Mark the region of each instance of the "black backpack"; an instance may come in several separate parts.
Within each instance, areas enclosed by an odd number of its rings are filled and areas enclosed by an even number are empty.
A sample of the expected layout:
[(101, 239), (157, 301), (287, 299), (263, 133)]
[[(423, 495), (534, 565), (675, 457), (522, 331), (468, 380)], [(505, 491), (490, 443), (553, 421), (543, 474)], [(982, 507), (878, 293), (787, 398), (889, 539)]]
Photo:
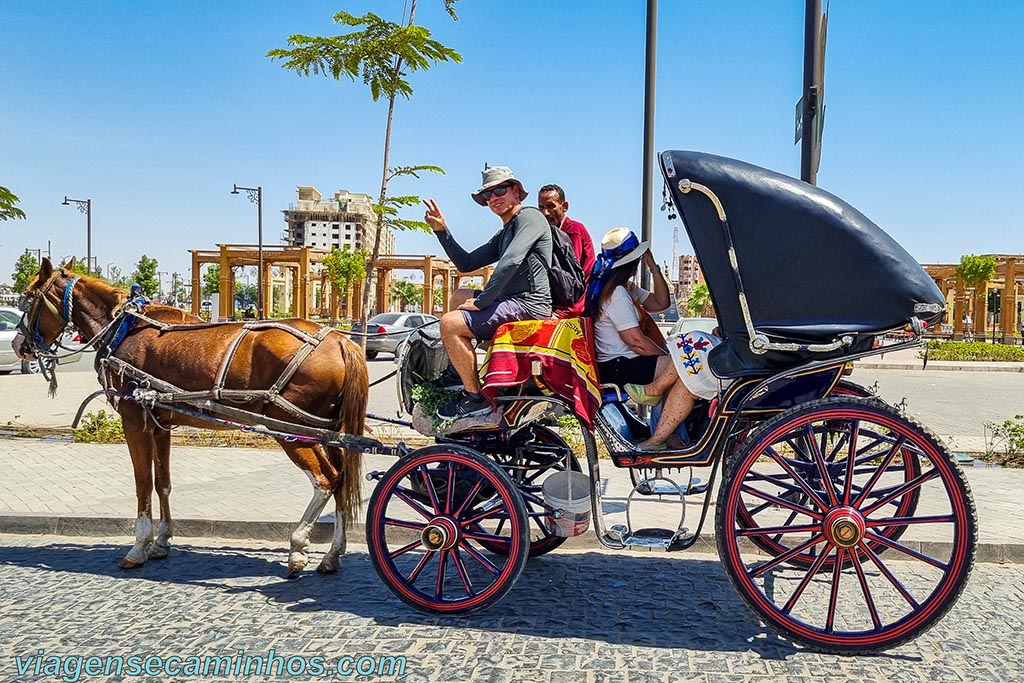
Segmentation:
[(577, 303), (584, 293), (586, 288), (586, 275), (574, 251), (573, 243), (567, 234), (557, 227), (552, 227), (552, 260), (549, 276), (553, 309), (557, 311), (570, 308)]

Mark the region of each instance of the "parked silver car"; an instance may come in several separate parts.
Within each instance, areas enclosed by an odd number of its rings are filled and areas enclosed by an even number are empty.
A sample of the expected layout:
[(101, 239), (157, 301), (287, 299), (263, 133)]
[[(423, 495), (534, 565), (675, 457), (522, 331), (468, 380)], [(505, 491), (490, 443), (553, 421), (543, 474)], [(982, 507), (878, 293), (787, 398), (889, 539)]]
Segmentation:
[[(431, 322), (435, 322), (439, 319), (432, 315), (420, 313), (381, 313), (370, 318), (367, 322), (366, 357), (373, 360), (380, 352), (395, 353), (398, 346), (413, 330)], [(356, 321), (351, 328), (354, 333), (362, 332), (361, 322)]]
[[(22, 314), (19, 309), (8, 307), (0, 307), (0, 374), (8, 374), (15, 371), (19, 371), (24, 374), (32, 374), (40, 372), (40, 361), (26, 361), (18, 357), (12, 346)], [(77, 332), (72, 332), (66, 335), (62, 343), (67, 349), (75, 350), (81, 347), (81, 341), (78, 337)], [(61, 364), (78, 362), (82, 354), (76, 354), (61, 358)], [(64, 355), (67, 351), (59, 348), (59, 354)]]
[(671, 328), (669, 332), (666, 336), (671, 337), (686, 331), (701, 331), (711, 333), (718, 325), (717, 319), (706, 317), (685, 317), (679, 319)]

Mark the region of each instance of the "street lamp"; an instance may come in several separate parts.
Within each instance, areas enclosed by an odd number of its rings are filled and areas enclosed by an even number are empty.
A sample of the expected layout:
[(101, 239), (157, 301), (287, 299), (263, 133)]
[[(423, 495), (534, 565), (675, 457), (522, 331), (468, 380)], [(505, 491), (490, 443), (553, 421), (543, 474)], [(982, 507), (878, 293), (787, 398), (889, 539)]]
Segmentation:
[(258, 210), (258, 262), (257, 285), (258, 290), (257, 299), (257, 311), (260, 319), (264, 319), (263, 300), (263, 247), (262, 224), (262, 186), (254, 188), (238, 186), (233, 184), (232, 194), (240, 194), (238, 190), (244, 190), (247, 194), (249, 200), (257, 204)]
[(70, 199), (66, 195), (62, 205), (68, 205), (75, 204), (82, 213), (86, 214), (87, 220), (87, 260), (86, 269), (87, 273), (92, 274), (91, 235), (91, 199), (82, 200)]

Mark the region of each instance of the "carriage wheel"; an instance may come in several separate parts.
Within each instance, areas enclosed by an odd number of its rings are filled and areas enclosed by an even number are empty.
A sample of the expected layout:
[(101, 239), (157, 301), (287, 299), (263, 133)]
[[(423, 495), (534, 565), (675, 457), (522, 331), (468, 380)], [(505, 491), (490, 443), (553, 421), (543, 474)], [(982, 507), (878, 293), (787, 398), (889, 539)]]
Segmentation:
[[(565, 462), (568, 455), (571, 471), (581, 472), (580, 463), (570, 447), (554, 430), (534, 423), (530, 428), (533, 438), (527, 446), (517, 449), (518, 455), (491, 455), (506, 472), (518, 488), (523, 498), (529, 520), (530, 534), (529, 557), (536, 557), (552, 551), (563, 544), (568, 538), (553, 534), (548, 528), (544, 520), (554, 509), (543, 501), (542, 486), (545, 479), (552, 473), (565, 470)], [(507, 546), (503, 544), (495, 544), (482, 540), (481, 544), (489, 550), (500, 554), (506, 552)]]
[[(975, 557), (978, 518), (966, 480), (947, 449), (926, 429), (877, 400), (840, 397), (809, 402), (786, 411), (761, 427), (732, 457), (717, 503), (716, 532), (720, 554), (727, 574), (743, 599), (764, 621), (794, 641), (824, 651), (840, 653), (876, 652), (909, 641), (937, 622), (951, 608), (963, 590)], [(908, 506), (902, 500), (913, 493), (926, 502), (927, 513), (903, 512)], [(770, 538), (776, 547), (770, 558), (758, 552), (757, 538)], [(739, 521), (752, 510), (759, 510), (756, 527), (746, 527)], [(809, 565), (793, 559), (814, 557)], [(904, 531), (912, 540), (897, 540)]]
[[(473, 450), (451, 444), (420, 449), (399, 460), (382, 476), (369, 501), (366, 529), (370, 557), (379, 576), (391, 592), (413, 607), (432, 612), (463, 613), (485, 608), (502, 598), (514, 586), (528, 559), (529, 527), (522, 497), (499, 466)], [(487, 546), (500, 546), (504, 551), (499, 555), (486, 552)]]
[[(878, 500), (920, 475), (920, 463), (915, 451), (906, 449), (899, 459), (888, 467), (868, 495), (871, 500)], [(746, 529), (779, 525), (780, 506), (772, 501), (753, 499), (750, 506), (742, 505), (737, 509), (737, 524)], [(813, 460), (814, 447), (807, 434), (800, 434), (789, 443), (788, 453), (801, 476), (817, 488), (821, 488), (821, 475)], [(809, 496), (785, 470), (781, 469), (770, 480), (758, 483), (762, 490), (793, 504), (804, 506), (808, 504)], [(850, 423), (842, 421), (821, 430), (828, 431), (834, 442), (830, 451), (822, 455), (833, 470), (836, 460), (848, 456), (843, 447), (850, 435)], [(814, 566), (821, 572), (830, 571), (836, 558), (832, 554), (822, 562), (818, 562), (822, 547), (812, 546), (802, 552), (787, 555), (786, 563), (794, 566), (807, 568)], [(871, 461), (874, 456), (866, 441), (861, 455), (857, 455), (851, 489), (857, 495), (877, 470)], [(756, 534), (748, 537), (760, 550), (774, 557), (789, 553), (794, 536)], [(886, 503), (893, 517), (911, 517), (916, 513), (921, 489), (912, 488)], [(845, 380), (839, 382), (830, 395), (880, 400), (863, 387)], [(894, 525), (877, 531), (891, 541), (898, 540), (907, 529), (907, 525)], [(792, 510), (781, 510), (785, 515), (784, 526), (793, 524), (800, 514)], [(869, 542), (875, 552), (882, 553), (889, 547), (881, 543)], [(849, 567), (852, 560), (848, 555), (844, 560), (844, 568)], [(736, 450), (743, 451), (749, 445), (745, 442)], [(862, 428), (860, 436), (866, 439), (868, 435)]]

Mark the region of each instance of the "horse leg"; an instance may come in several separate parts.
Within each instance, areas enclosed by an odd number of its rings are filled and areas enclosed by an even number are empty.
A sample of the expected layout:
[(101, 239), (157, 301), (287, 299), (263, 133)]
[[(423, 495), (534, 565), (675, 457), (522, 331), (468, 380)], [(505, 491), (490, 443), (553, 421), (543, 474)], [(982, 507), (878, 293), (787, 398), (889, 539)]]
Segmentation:
[(147, 549), (147, 554), (150, 559), (164, 558), (169, 554), (172, 526), (169, 502), (171, 490), (170, 463), (170, 446), (171, 434), (168, 430), (155, 427), (152, 433), (154, 445), (154, 470), (156, 491), (159, 503), (160, 513), (160, 520), (156, 529), (155, 538)]
[(320, 573), (333, 573), (337, 571), (340, 565), (340, 556), (345, 553), (347, 541), (345, 512), (341, 492), (336, 489), (333, 495), (335, 499), (335, 510), (334, 531), (330, 548), (316, 569)]
[(142, 410), (138, 406), (122, 403), (120, 410), (125, 436), (133, 466), (137, 500), (137, 515), (135, 527), (135, 544), (119, 564), (122, 569), (130, 569), (143, 565), (148, 558), (147, 550), (153, 540), (152, 510), (153, 476), (153, 461), (155, 446), (151, 433), (145, 432)]
[(332, 494), (337, 477), (337, 473), (327, 458), (323, 448), (318, 445), (305, 445), (277, 440), (294, 463), (307, 473), (313, 486), (313, 495), (290, 539), (290, 552), (288, 562), (288, 575), (293, 575), (303, 570), (308, 563), (309, 538), (314, 525)]

